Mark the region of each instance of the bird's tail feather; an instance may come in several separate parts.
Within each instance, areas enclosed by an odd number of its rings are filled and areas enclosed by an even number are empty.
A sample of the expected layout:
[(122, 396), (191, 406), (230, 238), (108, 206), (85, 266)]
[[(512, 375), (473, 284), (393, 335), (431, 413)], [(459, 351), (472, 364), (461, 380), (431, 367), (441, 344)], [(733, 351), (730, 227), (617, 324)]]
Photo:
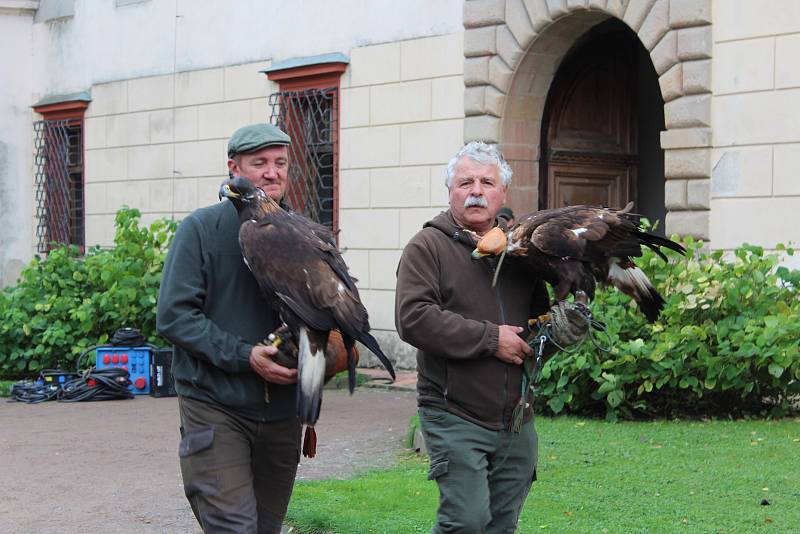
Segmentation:
[(662, 237), (648, 232), (643, 232), (642, 238), (642, 242), (647, 246), (656, 252), (666, 261), (666, 258), (660, 250), (660, 247), (667, 248), (684, 255), (686, 251), (684, 247), (680, 244), (667, 238)]
[(313, 351), (309, 338), (309, 331), (305, 328), (299, 328), (298, 355), (298, 414), (302, 423), (312, 425), (316, 423), (319, 417), (325, 374), (326, 362), (324, 352), (325, 343), (317, 344), (317, 350)]
[(366, 332), (362, 332), (357, 339), (376, 355), (386, 369), (390, 374), (393, 380), (397, 377), (396, 376), (393, 366), (391, 362), (381, 349), (376, 339), (370, 334)]
[(623, 266), (614, 260), (609, 267), (608, 282), (624, 293), (632, 297), (637, 303), (640, 310), (650, 323), (656, 321), (665, 302), (643, 271), (632, 263)]

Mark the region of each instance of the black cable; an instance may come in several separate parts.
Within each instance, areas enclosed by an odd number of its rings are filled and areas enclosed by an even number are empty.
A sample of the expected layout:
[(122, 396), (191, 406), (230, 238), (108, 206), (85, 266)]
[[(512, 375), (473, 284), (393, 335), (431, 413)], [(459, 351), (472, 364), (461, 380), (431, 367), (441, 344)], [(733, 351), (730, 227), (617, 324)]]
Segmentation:
[(36, 381), (27, 380), (13, 384), (11, 388), (9, 401), (16, 401), (30, 404), (34, 404), (52, 400), (56, 398), (59, 390), (57, 386), (40, 383)]
[(81, 376), (64, 384), (58, 394), (58, 401), (63, 402), (93, 401), (127, 399), (131, 399), (135, 396), (128, 388), (131, 384), (128, 371), (121, 368), (114, 368), (98, 369), (93, 367), (81, 373)]

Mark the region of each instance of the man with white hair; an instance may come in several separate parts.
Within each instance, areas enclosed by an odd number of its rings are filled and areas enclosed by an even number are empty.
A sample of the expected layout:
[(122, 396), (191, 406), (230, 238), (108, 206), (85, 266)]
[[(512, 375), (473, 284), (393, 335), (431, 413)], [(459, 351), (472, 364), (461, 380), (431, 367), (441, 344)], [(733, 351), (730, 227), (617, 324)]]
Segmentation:
[[(441, 494), (434, 532), (491, 533), (514, 532), (523, 503), (536, 476), (538, 450), (529, 391), (522, 391), (524, 358), (532, 356), (532, 350), (525, 341), (528, 319), (547, 312), (550, 304), (543, 281), (534, 279), (512, 262), (506, 262), (492, 288), (495, 264), (493, 259), (472, 260), (471, 255), (477, 239), (498, 224), (497, 213), (504, 204), (513, 171), (496, 148), (480, 141), (466, 144), (448, 164), (446, 184), (449, 192), (449, 209), (424, 225), (405, 247), (397, 270), (396, 325), (401, 338), (417, 348), (418, 400), (421, 427), (430, 457), (429, 479), (436, 480)], [(521, 403), (524, 408), (521, 429), (512, 430), (514, 407)]]

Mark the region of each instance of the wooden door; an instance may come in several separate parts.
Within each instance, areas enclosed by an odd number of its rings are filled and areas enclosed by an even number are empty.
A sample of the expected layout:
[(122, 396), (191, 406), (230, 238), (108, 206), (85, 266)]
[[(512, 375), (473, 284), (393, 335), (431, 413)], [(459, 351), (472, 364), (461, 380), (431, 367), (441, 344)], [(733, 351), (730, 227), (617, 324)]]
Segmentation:
[(540, 208), (582, 204), (621, 207), (636, 197), (636, 136), (634, 123), (635, 97), (635, 49), (629, 39), (617, 32), (592, 38), (568, 55), (555, 77), (548, 98), (544, 119), (540, 191)]

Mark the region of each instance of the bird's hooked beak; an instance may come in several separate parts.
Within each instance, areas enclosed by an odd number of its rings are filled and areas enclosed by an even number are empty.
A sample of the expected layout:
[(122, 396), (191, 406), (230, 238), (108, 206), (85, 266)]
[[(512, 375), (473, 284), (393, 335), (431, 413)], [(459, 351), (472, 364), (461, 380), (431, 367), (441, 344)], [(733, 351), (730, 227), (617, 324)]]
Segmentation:
[(473, 259), (479, 259), (491, 255), (499, 255), (505, 250), (508, 244), (508, 239), (502, 229), (498, 227), (495, 227), (490, 230), (477, 242), (476, 247), (471, 254)]
[(241, 194), (237, 192), (233, 191), (228, 183), (223, 183), (219, 191), (219, 199), (222, 200), (222, 198), (238, 199), (241, 198)]

